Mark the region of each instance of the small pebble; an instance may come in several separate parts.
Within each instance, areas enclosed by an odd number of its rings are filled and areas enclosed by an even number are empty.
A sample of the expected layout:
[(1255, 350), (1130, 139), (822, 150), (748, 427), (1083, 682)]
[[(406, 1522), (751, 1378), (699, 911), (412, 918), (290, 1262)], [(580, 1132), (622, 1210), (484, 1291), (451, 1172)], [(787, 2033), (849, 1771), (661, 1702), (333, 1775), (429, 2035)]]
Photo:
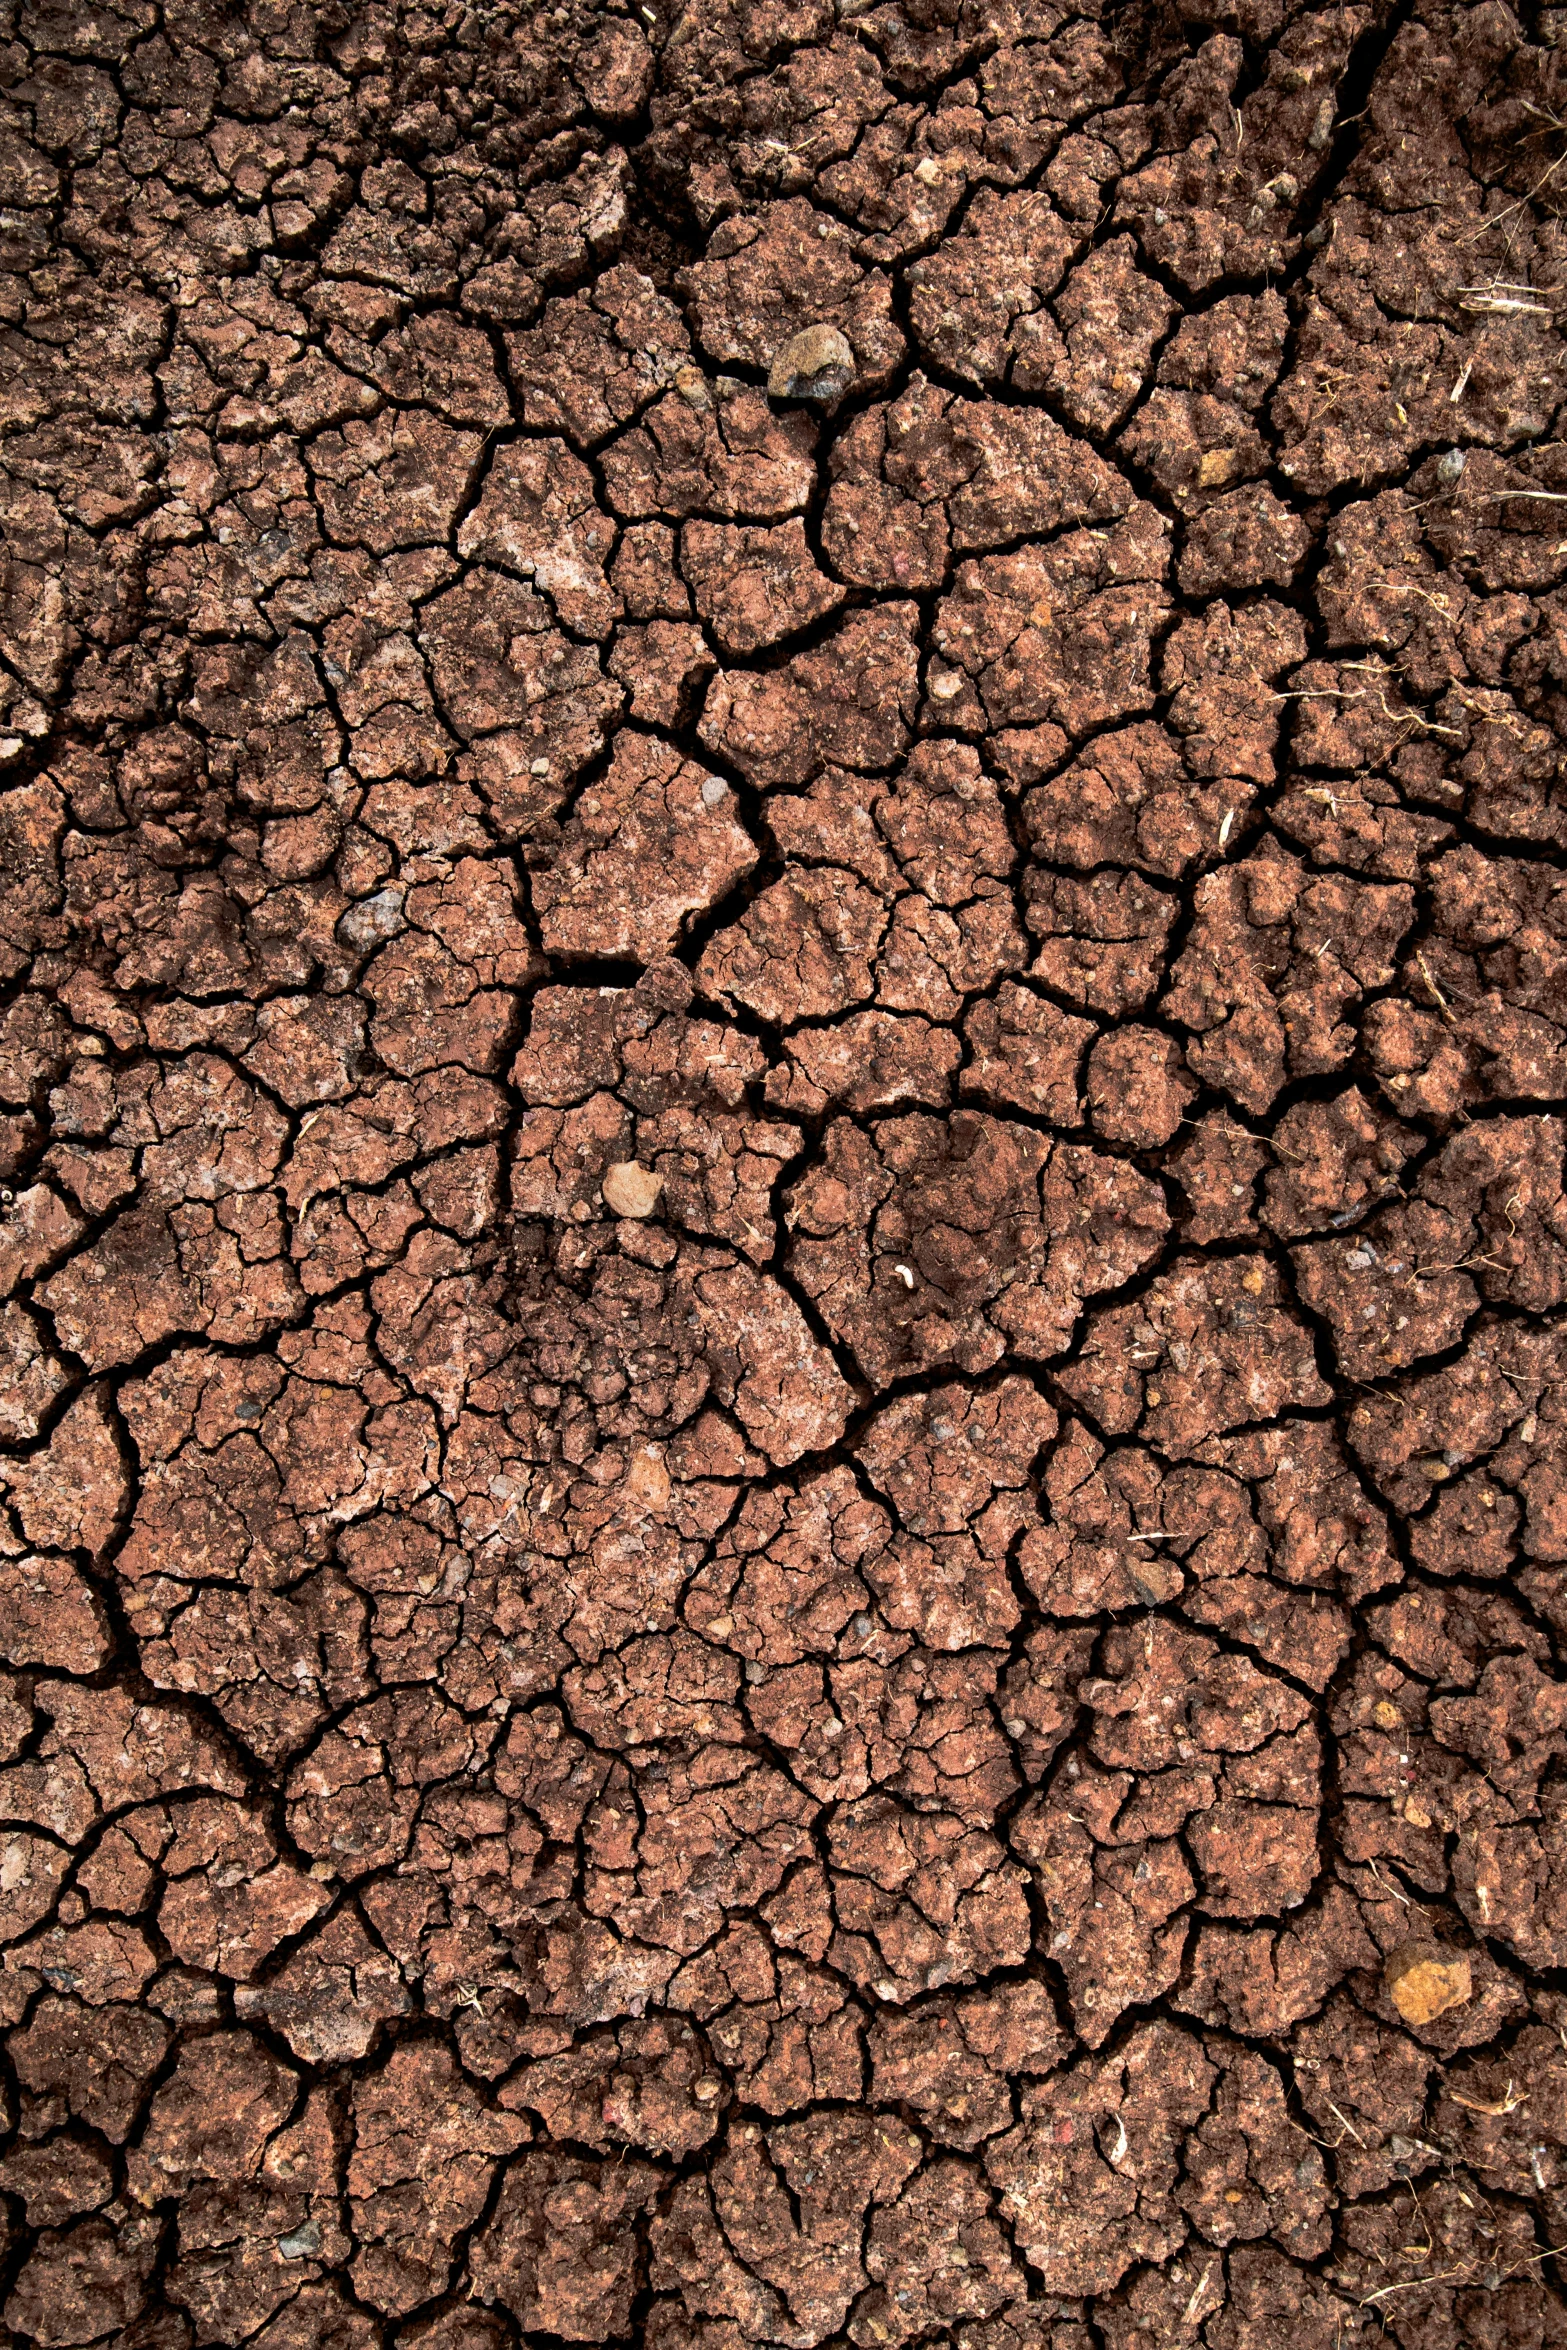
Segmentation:
[(835, 327), (820, 323), (802, 330), (787, 340), (775, 354), (766, 385), (770, 397), (781, 400), (796, 400), (828, 405), (840, 398), (855, 376), (854, 354), (846, 337)]
[(603, 1178), (602, 1193), (606, 1204), (618, 1216), (635, 1219), (644, 1219), (653, 1213), (663, 1189), (663, 1177), (635, 1162), (622, 1162), (608, 1167)]

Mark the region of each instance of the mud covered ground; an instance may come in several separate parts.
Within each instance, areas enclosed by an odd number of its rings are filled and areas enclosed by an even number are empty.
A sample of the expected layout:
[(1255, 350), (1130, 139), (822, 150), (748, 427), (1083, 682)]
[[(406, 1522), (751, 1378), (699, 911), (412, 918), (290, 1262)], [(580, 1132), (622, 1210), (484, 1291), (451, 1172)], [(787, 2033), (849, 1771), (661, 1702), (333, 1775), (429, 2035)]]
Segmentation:
[(145, 2350), (498, 2350), (520, 2342), (978, 2350), (1560, 2350), (1567, 2213), (1567, 1231), (1560, 1104), (1567, 1072), (1567, 519), (1563, 11), (1169, 0), (1078, 14), (1046, 0), (720, 0), (612, 12), (42, 0), (4, 13), (0, 150), (0, 828), (0, 1259), (0, 1803), (3, 2341)]

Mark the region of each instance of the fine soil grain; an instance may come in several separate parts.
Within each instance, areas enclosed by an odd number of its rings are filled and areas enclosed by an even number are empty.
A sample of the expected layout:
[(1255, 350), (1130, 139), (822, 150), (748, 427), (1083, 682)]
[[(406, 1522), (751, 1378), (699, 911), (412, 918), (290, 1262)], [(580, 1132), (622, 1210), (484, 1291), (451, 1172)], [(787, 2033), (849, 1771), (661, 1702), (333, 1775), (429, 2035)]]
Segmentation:
[(0, 64), (0, 2345), (158, 2350), (751, 2350), (1567, 2350), (1567, 787), (1567, 9), (1494, 0), (570, 0), (535, 14), (511, 0), (5, 0)]

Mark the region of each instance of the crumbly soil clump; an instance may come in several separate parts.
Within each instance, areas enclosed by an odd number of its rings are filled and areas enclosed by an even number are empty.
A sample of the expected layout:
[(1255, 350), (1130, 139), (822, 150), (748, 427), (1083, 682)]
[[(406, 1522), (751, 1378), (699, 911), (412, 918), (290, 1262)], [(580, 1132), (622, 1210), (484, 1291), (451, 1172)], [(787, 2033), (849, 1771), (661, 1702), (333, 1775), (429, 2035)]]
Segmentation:
[(651, 0), (648, 6), (7, 0), (0, 22), (0, 2346), (293, 2350), (844, 2350), (1567, 2350), (1567, 782), (1567, 12), (1494, 0)]

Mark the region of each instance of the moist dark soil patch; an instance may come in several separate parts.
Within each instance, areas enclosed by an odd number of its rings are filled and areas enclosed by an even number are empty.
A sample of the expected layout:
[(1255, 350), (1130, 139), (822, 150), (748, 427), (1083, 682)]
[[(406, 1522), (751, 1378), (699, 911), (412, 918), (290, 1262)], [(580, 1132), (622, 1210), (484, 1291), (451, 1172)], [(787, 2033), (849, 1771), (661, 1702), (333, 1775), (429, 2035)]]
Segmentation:
[(1564, 2350), (1567, 2330), (1567, 1201), (1567, 593), (1567, 87), (1558, 8), (1157, 0), (1081, 13), (1039, 0), (703, 0), (635, 9), (42, 1), (5, 8), (0, 53), (0, 1659), (0, 2344), (280, 2350), (845, 2350)]

